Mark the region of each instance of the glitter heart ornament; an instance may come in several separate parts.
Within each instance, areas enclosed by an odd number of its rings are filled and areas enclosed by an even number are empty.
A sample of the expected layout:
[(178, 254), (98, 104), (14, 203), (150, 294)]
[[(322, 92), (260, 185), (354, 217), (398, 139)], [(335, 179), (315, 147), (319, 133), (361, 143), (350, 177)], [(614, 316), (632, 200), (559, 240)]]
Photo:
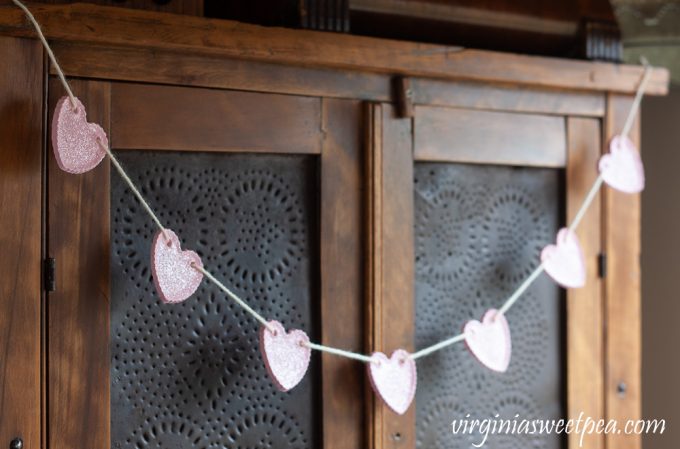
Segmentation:
[(106, 155), (105, 150), (101, 147), (100, 143), (108, 148), (108, 141), (105, 131), (97, 124), (87, 122), (85, 108), (79, 99), (75, 98), (76, 108), (74, 109), (69, 96), (64, 96), (58, 101), (53, 115), (51, 135), (53, 151), (58, 165), (61, 169), (69, 173), (76, 174), (84, 173), (96, 167)]
[(389, 359), (384, 353), (376, 352), (371, 355), (372, 361), (367, 364), (368, 375), (373, 389), (391, 410), (401, 415), (407, 411), (415, 395), (417, 382), (416, 364), (407, 351), (400, 349), (394, 351)]
[(194, 251), (182, 250), (177, 235), (168, 228), (163, 231), (158, 231), (153, 242), (151, 254), (151, 266), (155, 286), (162, 301), (166, 303), (178, 303), (184, 301), (196, 291), (203, 278), (203, 273), (195, 269), (192, 265), (203, 267), (200, 257)]
[(619, 135), (612, 138), (609, 145), (610, 151), (601, 157), (598, 165), (600, 173), (604, 181), (611, 187), (625, 193), (636, 193), (640, 192), (644, 189), (645, 183), (644, 167), (639, 154), (634, 144), (628, 137)]
[(465, 341), (468, 348), (478, 361), (493, 371), (501, 372), (505, 372), (509, 365), (511, 354), (511, 339), (509, 327), (506, 318), (495, 309), (489, 309), (484, 315), (481, 322), (474, 320), (469, 321), (465, 324), (463, 332), (465, 337)]
[(261, 326), (259, 335), (260, 349), (267, 371), (277, 388), (283, 392), (287, 392), (296, 386), (304, 377), (309, 365), (312, 350), (306, 344), (310, 342), (307, 334), (300, 330), (292, 330), (287, 333), (280, 322), (272, 320), (268, 322), (270, 329), (265, 326)]
[(578, 288), (585, 285), (586, 277), (585, 265), (582, 251), (576, 234), (567, 228), (563, 228), (558, 233), (556, 239), (556, 244), (546, 246), (542, 251), (540, 256), (541, 262), (547, 274), (560, 285), (567, 288)]

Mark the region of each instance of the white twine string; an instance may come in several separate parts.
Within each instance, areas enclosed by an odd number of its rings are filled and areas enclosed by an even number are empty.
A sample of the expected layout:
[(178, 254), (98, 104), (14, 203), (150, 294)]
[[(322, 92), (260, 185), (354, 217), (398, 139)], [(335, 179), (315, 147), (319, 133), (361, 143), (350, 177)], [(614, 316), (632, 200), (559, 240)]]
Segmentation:
[(71, 103), (74, 110), (77, 111), (77, 105), (75, 97), (71, 89), (66, 80), (63, 72), (56, 60), (56, 58), (45, 37), (39, 24), (33, 15), (24, 4), (17, 0), (12, 0), (14, 4), (20, 8), (26, 15), (35, 28), (39, 38), (48, 54), (49, 57), (56, 70), (61, 81), (70, 98)]
[[(166, 230), (150, 206), (146, 201), (139, 190), (110, 150), (103, 142), (99, 141), (100, 146), (105, 150), (112, 163), (120, 175), (128, 185), (131, 190), (140, 202), (145, 210), (163, 233), (167, 241), (169, 240)], [(193, 268), (201, 272), (247, 312), (249, 313), (258, 321), (270, 331), (274, 333), (275, 331), (270, 325), (267, 320), (258, 313), (223, 284), (204, 268), (191, 263)]]
[(603, 179), (601, 173), (596, 179), (586, 197), (580, 208), (569, 226), (569, 231), (574, 231), (579, 224), (585, 213), (595, 198), (604, 180)]
[(371, 357), (363, 354), (357, 353), (352, 352), (332, 347), (313, 343), (309, 342), (303, 344), (311, 349), (328, 353), (369, 363), (370, 363), (374, 360)]
[(652, 67), (644, 56), (639, 59), (645, 68), (644, 73), (637, 90), (635, 98), (628, 115), (621, 134), (625, 137), (629, 133), (638, 110), (648, 82), (652, 72)]
[(107, 154), (119, 174), (127, 184), (130, 189), (139, 201), (145, 210), (163, 234), (168, 243), (170, 240), (165, 228), (133, 182), (109, 148), (101, 140), (97, 140), (100, 146)]
[[(644, 57), (641, 57), (641, 61), (645, 68), (643, 76), (637, 89), (635, 98), (628, 115), (621, 134), (626, 137), (629, 132), (641, 103), (644, 92), (652, 71), (652, 67)], [(545, 270), (541, 263), (524, 281), (510, 297), (505, 302), (498, 312), (499, 314), (503, 314), (507, 312), (540, 275)], [(602, 186), (603, 180), (601, 173), (596, 179), (580, 207), (569, 226), (569, 230), (574, 231), (580, 223), (583, 217)], [(415, 359), (429, 355), (448, 346), (464, 340), (466, 335), (461, 333), (433, 345), (411, 354), (410, 358)]]
[(506, 301), (498, 311), (499, 315), (505, 314), (515, 303), (521, 296), (525, 292), (544, 270), (543, 264), (540, 264), (525, 280), (518, 288)]
[[(144, 209), (167, 239), (166, 229), (162, 224), (153, 210), (111, 151), (103, 142), (98, 141), (101, 146), (122, 178), (142, 205)], [(71, 101), (73, 108), (77, 111), (77, 105), (75, 97), (53, 52), (43, 34), (40, 26), (26, 6), (18, 0), (12, 0), (14, 4), (23, 10), (35, 28), (42, 43), (47, 53), (58, 74), (59, 78)], [(192, 263), (192, 267), (202, 273), (241, 307), (270, 331), (276, 333), (268, 321), (234, 293), (205, 268)], [(629, 132), (651, 73), (651, 67), (644, 58), (645, 71), (621, 134), (626, 136)], [(505, 302), (499, 310), (499, 314), (506, 313), (544, 270), (542, 263), (534, 270)], [(364, 362), (371, 363), (373, 359), (366, 355), (310, 342), (304, 344), (311, 349), (324, 352)], [(431, 354), (465, 339), (465, 334), (461, 333), (413, 353), (408, 356), (414, 360)], [(603, 181), (599, 175), (569, 227), (572, 231), (577, 227), (601, 186)]]
[[(109, 147), (100, 140), (98, 140), (98, 144), (105, 151), (114, 167), (151, 218), (167, 240), (169, 241), (169, 237), (166, 229), (134, 183), (112, 152)], [(74, 109), (78, 108), (75, 97), (52, 50), (43, 34), (40, 26), (32, 14), (25, 5), (18, 0), (13, 0), (13, 3), (23, 10), (35, 28), (41, 41), (49, 56), (59, 76), (60, 81), (70, 98)], [(225, 286), (204, 268), (192, 264), (193, 268), (201, 272), (256, 319), (268, 329), (273, 332), (274, 330), (265, 319), (250, 307), (242, 300)]]
[(235, 294), (203, 267), (192, 263), (192, 267), (198, 271), (202, 272), (204, 275), (216, 285), (233, 300), (271, 332), (275, 334), (275, 329), (271, 326), (267, 320), (253, 309), (244, 301)]
[(463, 340), (465, 339), (465, 335), (466, 334), (462, 333), (457, 335), (433, 345), (422, 349), (410, 355), (410, 358), (414, 360), (431, 354)]

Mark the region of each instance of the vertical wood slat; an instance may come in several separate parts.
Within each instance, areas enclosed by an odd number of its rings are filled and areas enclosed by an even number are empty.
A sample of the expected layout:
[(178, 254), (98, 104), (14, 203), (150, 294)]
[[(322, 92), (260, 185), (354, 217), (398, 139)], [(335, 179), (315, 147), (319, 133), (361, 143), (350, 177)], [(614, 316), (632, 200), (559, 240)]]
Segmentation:
[(35, 40), (1, 37), (0, 42), (0, 185), (0, 245), (3, 249), (0, 267), (4, 277), (0, 285), (0, 445), (7, 447), (13, 438), (22, 437), (25, 448), (38, 448), (41, 444), (41, 273), (42, 247), (42, 117), (43, 55), (41, 45)]
[[(579, 226), (577, 232), (586, 263), (586, 284), (583, 288), (567, 290), (567, 410), (569, 418), (574, 419), (590, 417), (594, 419), (604, 418), (603, 364), (604, 340), (602, 281), (598, 272), (598, 257), (601, 250), (601, 195), (594, 200)], [(567, 223), (572, 220), (598, 175), (597, 164), (600, 155), (601, 141), (600, 120), (591, 118), (567, 118), (567, 166), (566, 170), (567, 200)], [(570, 449), (580, 448), (599, 449), (604, 447), (604, 436), (597, 433), (585, 434), (581, 442), (581, 434), (573, 433), (568, 436)]]
[[(369, 105), (368, 167), (369, 245), (368, 289), (369, 293), (369, 350), (383, 352), (389, 357), (395, 349), (413, 350), (415, 309), (414, 284), (413, 149), (412, 120), (397, 118), (393, 107), (386, 105)], [(374, 394), (371, 411), (372, 430), (370, 434), (370, 448), (411, 448), (415, 446), (415, 402), (402, 417), (388, 409)]]
[[(48, 163), (48, 254), (56, 259), (56, 291), (48, 295), (48, 424), (48, 449), (76, 449), (108, 448), (110, 444), (109, 355), (109, 227), (109, 197), (110, 187), (108, 158), (87, 174), (75, 175), (61, 171), (55, 162), (50, 143)], [(86, 107), (89, 121), (97, 123), (109, 132), (110, 86), (106, 82), (71, 81), (72, 89)], [(55, 78), (49, 84), (49, 111), (52, 112), (59, 97), (63, 95), (63, 89)]]
[[(366, 249), (367, 255), (366, 278), (366, 296), (367, 300), (366, 321), (366, 349), (370, 351), (378, 347), (382, 339), (382, 327), (380, 326), (382, 289), (381, 275), (382, 265), (382, 226), (382, 198), (380, 190), (382, 183), (382, 115), (382, 104), (367, 103), (365, 108), (366, 122), (365, 142), (366, 154)], [(368, 382), (365, 389), (367, 396), (367, 432), (369, 449), (382, 449), (383, 421), (383, 409), (380, 405), (379, 399), (372, 392)]]
[[(321, 297), (322, 343), (353, 351), (363, 351), (363, 261), (362, 220), (362, 148), (360, 124), (361, 104), (356, 101), (324, 99), (322, 105), (324, 140), (322, 145), (321, 164)], [(364, 366), (356, 361), (322, 353), (323, 442), (325, 449), (353, 449), (364, 446), (364, 408), (361, 399), (364, 393)]]
[[(639, 449), (641, 445), (640, 435), (626, 434), (622, 428), (628, 420), (638, 420), (641, 414), (641, 326), (640, 313), (641, 309), (640, 276), (640, 194), (630, 195), (605, 187), (604, 223), (607, 264), (605, 316), (606, 324), (605, 363), (605, 399), (607, 419), (617, 419), (621, 433), (610, 433), (606, 435), (606, 447), (620, 449)], [(608, 98), (605, 128), (605, 152), (610, 138), (621, 132), (632, 103), (632, 97), (611, 94)], [(629, 135), (639, 148), (639, 122), (637, 118)], [(619, 385), (625, 386), (625, 392), (618, 392)]]

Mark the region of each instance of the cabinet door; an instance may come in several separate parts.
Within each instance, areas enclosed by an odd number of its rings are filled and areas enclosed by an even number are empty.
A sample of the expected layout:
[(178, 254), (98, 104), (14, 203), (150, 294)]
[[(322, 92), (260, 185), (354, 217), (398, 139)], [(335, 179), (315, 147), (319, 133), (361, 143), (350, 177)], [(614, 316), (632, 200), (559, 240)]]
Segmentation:
[[(417, 351), (461, 332), (466, 320), (480, 319), (486, 310), (499, 307), (538, 265), (541, 248), (553, 241), (559, 228), (573, 217), (597, 175), (596, 165), (600, 152), (601, 124), (598, 118), (574, 118), (548, 112), (539, 114), (518, 110), (497, 110), (416, 105), (413, 119), (398, 118), (390, 104), (371, 105), (371, 196), (379, 211), (371, 217), (373, 242), (372, 301), (371, 345), (388, 353), (399, 347)], [(484, 440), (480, 432), (452, 435), (452, 420), (493, 418), (497, 414), (506, 419), (542, 419), (577, 418), (580, 412), (597, 419), (604, 416), (603, 391), (603, 297), (597, 266), (601, 245), (600, 199), (596, 199), (578, 229), (587, 265), (587, 287), (565, 292), (543, 273), (506, 315), (512, 332), (512, 359), (506, 374), (495, 373), (482, 366), (460, 343), (418, 360), (418, 386), (414, 407), (402, 417), (389, 413), (378, 401), (373, 405), (374, 447), (411, 447), (423, 448), (468, 447)], [(560, 435), (490, 435), (486, 447), (564, 447), (567, 439)], [(602, 435), (586, 435), (588, 447), (603, 447)]]
[[(289, 393), (279, 393), (267, 375), (259, 352), (258, 323), (206, 279), (193, 296), (181, 304), (163, 305), (155, 291), (149, 265), (151, 243), (157, 228), (106, 159), (95, 169), (83, 175), (64, 174), (49, 157), (48, 251), (56, 260), (56, 290), (48, 295), (48, 408), (49, 448), (89, 448), (360, 447), (364, 406), (362, 366), (354, 361), (314, 353), (309, 370), (302, 382)], [(89, 120), (106, 128), (112, 150), (163, 223), (180, 237), (183, 248), (198, 251), (206, 268), (266, 318), (279, 320), (287, 328), (304, 329), (314, 341), (356, 351), (363, 350), (360, 169), (361, 110), (359, 102), (286, 95), (73, 79), (73, 89), (86, 106)], [(63, 92), (53, 79), (49, 84), (50, 111)]]
[(0, 265), (4, 274), (0, 289), (0, 444), (7, 446), (16, 438), (21, 438), (25, 448), (39, 447), (41, 443), (41, 340), (40, 327), (42, 311), (41, 278), (42, 246), (42, 188), (43, 184), (41, 139), (42, 129), (42, 50), (36, 41), (0, 36), (0, 58), (3, 62), (0, 72), (0, 171), (0, 226), (3, 230), (0, 239), (3, 255)]

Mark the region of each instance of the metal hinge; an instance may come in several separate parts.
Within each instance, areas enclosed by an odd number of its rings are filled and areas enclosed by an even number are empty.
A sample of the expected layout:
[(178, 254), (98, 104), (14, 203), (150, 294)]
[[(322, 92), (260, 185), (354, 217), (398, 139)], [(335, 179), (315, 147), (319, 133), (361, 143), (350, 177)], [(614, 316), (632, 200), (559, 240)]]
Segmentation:
[(44, 260), (44, 287), (45, 291), (50, 292), (54, 292), (56, 289), (56, 260), (50, 257)]
[(606, 278), (607, 272), (607, 258), (606, 253), (600, 253), (598, 256), (598, 274), (600, 278)]

